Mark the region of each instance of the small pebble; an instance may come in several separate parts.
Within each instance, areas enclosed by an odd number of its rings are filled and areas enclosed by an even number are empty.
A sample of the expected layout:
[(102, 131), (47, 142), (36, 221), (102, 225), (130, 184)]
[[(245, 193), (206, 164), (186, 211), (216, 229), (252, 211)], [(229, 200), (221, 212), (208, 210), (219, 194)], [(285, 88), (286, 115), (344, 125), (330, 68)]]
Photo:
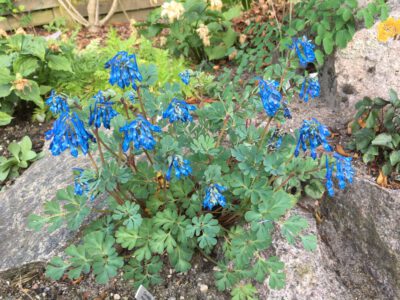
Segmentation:
[(200, 290), (202, 293), (206, 293), (208, 290), (208, 286), (204, 284), (200, 284), (199, 286), (200, 288)]
[(113, 299), (116, 300), (120, 300), (121, 298), (122, 297), (118, 294), (114, 294)]
[(176, 300), (176, 298), (174, 297), (169, 297), (168, 300)]

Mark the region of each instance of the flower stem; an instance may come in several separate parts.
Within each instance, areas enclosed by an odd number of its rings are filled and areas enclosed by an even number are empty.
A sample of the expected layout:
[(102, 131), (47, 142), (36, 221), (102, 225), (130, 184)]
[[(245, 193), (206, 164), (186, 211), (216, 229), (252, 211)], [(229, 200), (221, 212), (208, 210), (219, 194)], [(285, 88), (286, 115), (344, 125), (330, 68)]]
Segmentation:
[(261, 137), (260, 139), (260, 143), (258, 149), (261, 149), (264, 142), (266, 136), (269, 130), (270, 125), (272, 121), (273, 117), (269, 117), (269, 118), (263, 132)]
[(141, 109), (142, 112), (146, 120), (147, 119), (148, 121), (147, 113), (146, 113), (144, 105), (143, 100), (140, 93), (140, 89), (141, 88), (137, 87), (137, 97), (138, 97)]
[(104, 165), (105, 163), (104, 155), (102, 149), (102, 145), (101, 147), (102, 142), (99, 136), (98, 132), (98, 128), (95, 128), (94, 130), (94, 134), (96, 138), (98, 146), (100, 156), (102, 164)]

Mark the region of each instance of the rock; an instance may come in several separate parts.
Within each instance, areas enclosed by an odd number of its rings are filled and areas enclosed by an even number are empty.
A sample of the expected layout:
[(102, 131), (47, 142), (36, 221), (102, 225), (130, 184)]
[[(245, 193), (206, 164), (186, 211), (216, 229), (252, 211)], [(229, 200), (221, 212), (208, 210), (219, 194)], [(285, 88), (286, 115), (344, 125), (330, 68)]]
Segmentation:
[[(349, 300), (353, 299), (330, 266), (332, 262), (327, 255), (324, 244), (318, 241), (318, 245), (316, 250), (312, 252), (305, 250), (301, 244), (290, 245), (285, 238), (281, 236), (279, 232), (274, 233), (273, 247), (275, 248), (274, 253), (267, 253), (267, 256), (271, 255), (275, 255), (279, 257), (281, 261), (285, 262), (286, 286), (281, 290), (270, 290), (268, 287), (268, 279), (261, 285), (257, 287), (260, 294), (259, 298), (271, 300), (283, 299), (314, 300), (333, 300), (338, 299), (345, 300)], [(307, 219), (310, 226), (307, 230), (306, 234), (313, 234), (318, 235), (317, 227), (315, 219), (311, 213), (295, 207), (289, 214), (288, 217), (292, 215), (299, 215)]]
[(323, 201), (322, 212), (325, 220), (320, 227), (320, 232), (329, 248), (330, 255), (335, 259), (335, 270), (341, 277), (351, 291), (355, 299), (400, 299), (400, 191), (395, 191), (382, 188), (369, 180), (356, 178), (353, 184), (345, 190), (337, 194), (334, 198)]
[(113, 299), (116, 300), (120, 300), (121, 298), (122, 297), (118, 294), (114, 294)]
[[(332, 85), (336, 85), (335, 89), (337, 91), (335, 107), (341, 106), (343, 111), (355, 112), (355, 104), (366, 96), (388, 98), (389, 90), (393, 89), (400, 94), (400, 61), (399, 57), (400, 49), (400, 41), (391, 41), (387, 43), (382, 43), (377, 40), (377, 22), (371, 29), (362, 29), (356, 32), (352, 40), (345, 49), (340, 50), (336, 52), (334, 62), (334, 69), (335, 75), (332, 81)], [(392, 1), (390, 16), (396, 17), (400, 17), (400, 1)]]
[(0, 193), (0, 276), (5, 277), (13, 275), (14, 271), (26, 265), (30, 265), (37, 262), (46, 262), (52, 257), (60, 252), (75, 235), (64, 227), (49, 234), (45, 229), (39, 232), (35, 232), (27, 228), (27, 218), (32, 213), (40, 213), (44, 202), (53, 199), (57, 190), (64, 188), (72, 182), (73, 178), (71, 171), (72, 167), (85, 167), (88, 163), (86, 158), (82, 156), (76, 159), (67, 153), (57, 157), (53, 157), (48, 150), (48, 144), (46, 144), (44, 158), (33, 163), (15, 182), (11, 187)]

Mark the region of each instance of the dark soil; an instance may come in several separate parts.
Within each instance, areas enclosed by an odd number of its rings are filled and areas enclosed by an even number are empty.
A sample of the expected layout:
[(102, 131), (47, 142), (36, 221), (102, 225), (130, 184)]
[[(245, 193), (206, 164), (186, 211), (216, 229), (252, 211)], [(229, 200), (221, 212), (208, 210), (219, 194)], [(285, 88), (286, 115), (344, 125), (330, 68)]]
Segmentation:
[[(100, 285), (95, 282), (94, 276), (90, 274), (74, 281), (65, 278), (59, 281), (52, 281), (46, 278), (44, 274), (44, 268), (40, 266), (7, 280), (0, 279), (0, 299), (30, 299), (73, 300), (77, 299), (92, 300), (135, 299), (136, 290), (132, 286), (131, 282), (127, 282), (122, 278), (123, 274), (121, 273), (106, 285)], [(196, 256), (192, 262), (193, 269), (186, 273), (177, 273), (171, 268), (166, 267), (161, 275), (164, 280), (163, 284), (153, 287), (148, 288), (149, 292), (158, 300), (178, 300), (182, 299), (191, 300), (226, 300), (231, 298), (226, 294), (218, 292), (214, 285), (214, 279), (213, 272), (214, 264), (200, 256)]]
[[(44, 144), (44, 134), (51, 126), (51, 122), (46, 121), (42, 123), (32, 121), (32, 116), (33, 106), (25, 105), (17, 108), (14, 114), (14, 118), (10, 124), (6, 126), (0, 126), (0, 156), (10, 157), (7, 149), (8, 145), (12, 142), (18, 142), (25, 136), (29, 136), (32, 142), (32, 150), (37, 153), (41, 152)], [(0, 181), (0, 190), (4, 185), (8, 185), (12, 183), (12, 179), (2, 183)], [(22, 173), (24, 169), (20, 169), (20, 173)]]

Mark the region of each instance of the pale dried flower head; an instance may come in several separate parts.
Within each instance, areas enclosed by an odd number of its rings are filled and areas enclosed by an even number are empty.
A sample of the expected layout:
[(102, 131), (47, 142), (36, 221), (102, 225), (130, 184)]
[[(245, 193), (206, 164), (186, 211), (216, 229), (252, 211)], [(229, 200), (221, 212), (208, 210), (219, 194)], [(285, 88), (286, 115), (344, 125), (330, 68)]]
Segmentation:
[(221, 0), (210, 0), (210, 9), (216, 11), (221, 11), (223, 6), (223, 4)]
[(161, 17), (167, 17), (170, 23), (174, 22), (174, 21), (179, 19), (185, 11), (183, 6), (181, 3), (174, 1), (170, 1), (172, 2), (165, 2), (162, 6)]
[(19, 79), (17, 78), (13, 83), (15, 90), (20, 91), (24, 91), (25, 88), (29, 86), (29, 81), (28, 79), (20, 78)]
[(58, 44), (53, 42), (54, 43), (50, 43), (48, 46), (49, 50), (52, 52), (61, 52), (60, 47)]
[(167, 38), (163, 36), (161, 36), (159, 41), (160, 45), (161, 46), (165, 46), (167, 42)]
[(26, 34), (25, 30), (21, 27), (20, 27), (16, 30), (15, 34), (19, 34), (26, 35)]
[(245, 43), (246, 42), (247, 36), (245, 34), (241, 34), (239, 38), (239, 42), (241, 45)]
[(7, 32), (3, 29), (0, 28), (0, 37), (8, 38), (8, 36)]
[(200, 24), (198, 29), (196, 31), (198, 34), (204, 45), (205, 47), (210, 46), (210, 43), (209, 30), (207, 26), (203, 24)]

